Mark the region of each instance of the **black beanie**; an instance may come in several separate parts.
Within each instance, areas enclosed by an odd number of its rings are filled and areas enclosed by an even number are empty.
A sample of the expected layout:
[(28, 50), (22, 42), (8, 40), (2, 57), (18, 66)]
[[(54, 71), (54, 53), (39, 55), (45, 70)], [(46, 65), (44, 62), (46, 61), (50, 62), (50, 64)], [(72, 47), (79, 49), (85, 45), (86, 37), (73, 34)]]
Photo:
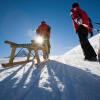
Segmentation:
[(79, 7), (79, 4), (76, 2), (72, 4), (72, 8)]

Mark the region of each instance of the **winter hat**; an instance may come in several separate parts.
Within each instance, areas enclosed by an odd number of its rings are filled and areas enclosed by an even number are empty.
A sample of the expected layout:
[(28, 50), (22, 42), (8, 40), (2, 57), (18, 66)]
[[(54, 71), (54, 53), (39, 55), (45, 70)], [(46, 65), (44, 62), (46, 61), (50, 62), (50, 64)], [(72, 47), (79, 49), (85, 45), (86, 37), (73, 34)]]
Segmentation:
[(76, 2), (72, 4), (72, 8), (79, 7), (79, 4)]

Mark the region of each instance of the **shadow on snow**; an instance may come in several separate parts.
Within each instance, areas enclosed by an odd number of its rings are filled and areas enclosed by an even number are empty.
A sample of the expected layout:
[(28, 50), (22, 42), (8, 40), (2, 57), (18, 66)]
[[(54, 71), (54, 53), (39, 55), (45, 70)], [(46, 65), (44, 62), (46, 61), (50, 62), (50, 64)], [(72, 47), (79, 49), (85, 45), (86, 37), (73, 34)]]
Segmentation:
[[(92, 74), (92, 73), (84, 71), (84, 70), (71, 66), (52, 60), (48, 60), (43, 69), (39, 68), (34, 68), (34, 64), (30, 65), (32, 66), (28, 66), (22, 65), (22, 66), (17, 68), (13, 73), (8, 76), (3, 80), (0, 83), (0, 100), (100, 100), (100, 77)], [(20, 76), (16, 77), (17, 73), (20, 73), (20, 70), (27, 68), (25, 67), (29, 67), (26, 72), (24, 72), (23, 71), (22, 76), (20, 79)], [(40, 83), (38, 82), (42, 81), (43, 84), (42, 83), (43, 87), (39, 86)], [(25, 85), (27, 79), (29, 79), (29, 81)], [(44, 75), (48, 74), (48, 77)], [(42, 79), (43, 80), (45, 81), (43, 83)], [(17, 82), (18, 81), (19, 79), (19, 82)], [(17, 83), (16, 85), (16, 81)]]

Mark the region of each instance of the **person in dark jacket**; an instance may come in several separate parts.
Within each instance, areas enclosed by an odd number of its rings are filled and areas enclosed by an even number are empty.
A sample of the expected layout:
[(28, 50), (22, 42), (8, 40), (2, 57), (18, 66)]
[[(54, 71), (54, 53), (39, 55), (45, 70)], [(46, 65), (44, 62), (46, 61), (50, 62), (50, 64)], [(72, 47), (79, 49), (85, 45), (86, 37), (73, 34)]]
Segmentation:
[(88, 33), (91, 33), (93, 28), (91, 26), (89, 20), (89, 18), (86, 12), (80, 8), (79, 4), (77, 3), (73, 3), (72, 6), (71, 12), (70, 12), (73, 22), (75, 30), (78, 35), (80, 41), (81, 47), (83, 51), (83, 53), (85, 57), (84, 59), (86, 60), (90, 60), (90, 61), (98, 59), (95, 57), (97, 56), (93, 48), (89, 42), (88, 39)]

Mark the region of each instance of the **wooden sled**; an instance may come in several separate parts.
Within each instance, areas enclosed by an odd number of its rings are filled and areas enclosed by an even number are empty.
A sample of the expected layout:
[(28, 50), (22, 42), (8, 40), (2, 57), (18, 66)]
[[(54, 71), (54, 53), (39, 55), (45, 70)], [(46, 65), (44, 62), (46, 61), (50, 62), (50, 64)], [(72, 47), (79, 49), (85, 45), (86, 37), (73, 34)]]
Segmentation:
[[(12, 67), (16, 65), (24, 64), (32, 61), (32, 59), (30, 59), (30, 55), (32, 50), (34, 51), (34, 55), (35, 54), (33, 59), (37, 58), (38, 61), (39, 59), (38, 54), (38, 50), (43, 50), (44, 49), (48, 55), (48, 48), (45, 46), (38, 46), (33, 40), (32, 43), (26, 44), (19, 44), (9, 41), (5, 41), (6, 44), (10, 45), (11, 49), (11, 54), (9, 60), (9, 62), (7, 63), (3, 63), (2, 66), (5, 67)], [(15, 53), (17, 48), (25, 48), (29, 51), (27, 57), (28, 58), (24, 61), (22, 61), (14, 62), (15, 57)]]

